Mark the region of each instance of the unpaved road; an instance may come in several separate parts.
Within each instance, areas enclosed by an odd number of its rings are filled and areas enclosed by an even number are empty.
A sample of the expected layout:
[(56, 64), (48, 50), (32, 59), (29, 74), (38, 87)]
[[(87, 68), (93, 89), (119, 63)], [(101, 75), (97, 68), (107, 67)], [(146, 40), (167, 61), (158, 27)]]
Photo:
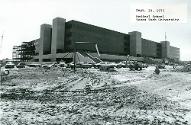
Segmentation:
[[(153, 74), (154, 68), (150, 67), (141, 71), (129, 71), (129, 69), (117, 69), (117, 72), (101, 72), (96, 69), (78, 70), (76, 74), (75, 74), (68, 69), (53, 69), (49, 71), (46, 71), (42, 69), (25, 69), (12, 71), (9, 77), (3, 83), (0, 88), (1, 92), (1, 123), (6, 125), (11, 124), (59, 124), (57, 125), (64, 124), (111, 124), (115, 125), (120, 124), (183, 124), (191, 124), (191, 73), (176, 72), (172, 72), (168, 70), (162, 70), (160, 75)], [(76, 94), (68, 94), (58, 93), (55, 91), (61, 91), (65, 90), (69, 91), (84, 88), (86, 84), (92, 85), (92, 89), (98, 89), (105, 85), (111, 87), (117, 87), (116, 91), (101, 92), (88, 94), (82, 93)], [(45, 94), (46, 89), (52, 92), (51, 94)]]

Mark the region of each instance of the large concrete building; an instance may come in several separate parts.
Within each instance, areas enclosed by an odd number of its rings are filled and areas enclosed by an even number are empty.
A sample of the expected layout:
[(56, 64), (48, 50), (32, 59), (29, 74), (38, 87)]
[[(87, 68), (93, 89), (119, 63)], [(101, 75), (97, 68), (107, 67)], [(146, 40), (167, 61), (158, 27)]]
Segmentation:
[[(180, 56), (180, 49), (175, 47), (171, 46), (169, 41), (165, 41), (157, 42), (149, 40), (142, 38), (142, 34), (137, 31), (129, 32), (128, 34), (115, 31), (96, 26), (88, 24), (73, 20), (66, 22), (66, 20), (62, 18), (55, 18), (52, 25), (46, 24), (42, 24), (40, 30), (40, 39), (37, 39), (36, 49), (35, 51), (36, 55), (33, 60), (42, 62), (45, 61), (54, 61), (69, 58), (68, 53), (72, 53), (76, 47), (76, 51), (81, 52), (86, 52), (93, 56), (97, 56), (96, 51), (94, 44), (89, 44), (90, 43), (96, 43), (99, 49), (100, 54), (99, 58), (109, 60), (124, 60), (126, 57), (128, 55), (136, 57), (149, 57), (162, 59), (165, 58), (179, 60)], [(76, 42), (84, 42), (88, 44), (76, 44)]]

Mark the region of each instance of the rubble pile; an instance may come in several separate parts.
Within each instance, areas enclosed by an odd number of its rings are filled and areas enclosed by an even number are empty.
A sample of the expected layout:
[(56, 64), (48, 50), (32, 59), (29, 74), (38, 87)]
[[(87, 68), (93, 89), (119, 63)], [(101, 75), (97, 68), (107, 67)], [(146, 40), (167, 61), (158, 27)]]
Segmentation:
[(186, 65), (186, 67), (185, 65), (181, 71), (184, 72), (191, 72), (191, 65)]
[(180, 72), (191, 72), (191, 64), (187, 64), (189, 65), (185, 65), (179, 68), (174, 69), (171, 71)]

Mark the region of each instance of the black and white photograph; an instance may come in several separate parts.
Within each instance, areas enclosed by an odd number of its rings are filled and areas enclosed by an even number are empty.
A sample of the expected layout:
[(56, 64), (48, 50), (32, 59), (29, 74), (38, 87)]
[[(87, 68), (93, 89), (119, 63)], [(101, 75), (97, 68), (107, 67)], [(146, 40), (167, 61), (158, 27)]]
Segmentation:
[(191, 0), (0, 0), (0, 125), (191, 125)]

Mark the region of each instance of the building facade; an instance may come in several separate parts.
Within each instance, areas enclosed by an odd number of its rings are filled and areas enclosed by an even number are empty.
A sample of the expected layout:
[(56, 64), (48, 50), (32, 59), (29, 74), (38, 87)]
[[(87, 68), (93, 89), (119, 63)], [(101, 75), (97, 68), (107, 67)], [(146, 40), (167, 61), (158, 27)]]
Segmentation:
[(89, 43), (94, 43), (98, 46), (100, 54), (100, 59), (104, 59), (105, 55), (112, 56), (112, 58), (123, 56), (124, 58), (128, 55), (135, 57), (149, 57), (162, 59), (167, 58), (179, 60), (180, 56), (180, 49), (176, 47), (170, 46), (170, 41), (165, 41), (157, 42), (149, 40), (142, 38), (141, 32), (135, 31), (127, 33), (122, 33), (115, 31), (96, 26), (88, 24), (73, 20), (66, 22), (66, 20), (62, 18), (55, 18), (52, 25), (48, 24), (42, 24), (40, 30), (40, 39), (35, 40), (37, 41), (35, 49), (35, 55), (33, 59), (40, 62), (47, 61), (55, 61), (60, 60), (65, 58), (67, 53), (71, 53), (75, 50), (79, 52), (86, 52), (95, 55), (96, 51), (94, 44), (75, 44), (80, 42)]

